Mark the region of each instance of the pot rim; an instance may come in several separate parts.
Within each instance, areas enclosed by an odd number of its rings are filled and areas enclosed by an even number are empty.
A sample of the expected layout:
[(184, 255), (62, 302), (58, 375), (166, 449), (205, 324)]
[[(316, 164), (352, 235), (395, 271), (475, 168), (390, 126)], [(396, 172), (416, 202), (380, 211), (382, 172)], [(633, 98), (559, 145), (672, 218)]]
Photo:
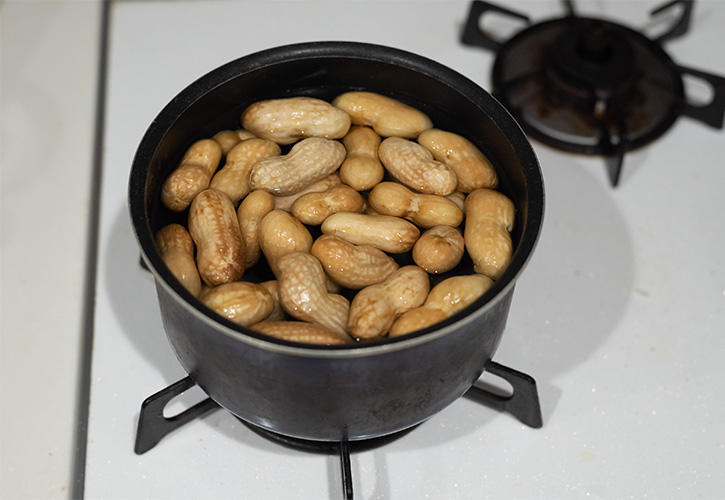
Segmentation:
[[(132, 225), (144, 261), (154, 276), (157, 286), (161, 286), (181, 305), (205, 323), (231, 338), (265, 350), (296, 356), (323, 358), (349, 358), (383, 354), (424, 344), (453, 333), (461, 326), (476, 320), (497, 304), (496, 297), (503, 296), (511, 292), (518, 277), (528, 262), (538, 241), (543, 222), (544, 204), (543, 179), (538, 161), (529, 142), (518, 124), (503, 106), (477, 84), (449, 67), (420, 55), (397, 48), (361, 42), (337, 41), (323, 41), (284, 45), (249, 54), (227, 63), (209, 72), (186, 87), (166, 105), (149, 126), (138, 147), (133, 162), (129, 182), (129, 208)], [(145, 188), (149, 163), (158, 144), (177, 119), (186, 109), (212, 90), (243, 74), (278, 64), (313, 58), (337, 58), (341, 57), (379, 62), (412, 70), (444, 83), (464, 96), (487, 115), (507, 139), (519, 158), (523, 169), (529, 207), (521, 238), (508, 267), (503, 274), (485, 294), (467, 308), (442, 322), (406, 335), (366, 343), (337, 346), (307, 345), (269, 337), (236, 324), (214, 313), (178, 283), (163, 262), (156, 249), (145, 203)]]

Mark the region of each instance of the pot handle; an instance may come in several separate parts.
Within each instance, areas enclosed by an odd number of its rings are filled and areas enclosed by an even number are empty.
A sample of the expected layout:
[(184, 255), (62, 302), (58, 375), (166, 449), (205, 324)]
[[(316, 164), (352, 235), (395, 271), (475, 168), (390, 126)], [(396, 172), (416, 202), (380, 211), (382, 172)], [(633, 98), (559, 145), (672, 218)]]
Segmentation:
[(511, 384), (514, 393), (509, 396), (501, 396), (479, 385), (474, 385), (465, 393), (466, 397), (490, 407), (510, 413), (527, 426), (534, 428), (542, 428), (543, 422), (538, 394), (535, 380), (530, 376), (490, 360), (485, 367), (486, 371), (505, 380)]

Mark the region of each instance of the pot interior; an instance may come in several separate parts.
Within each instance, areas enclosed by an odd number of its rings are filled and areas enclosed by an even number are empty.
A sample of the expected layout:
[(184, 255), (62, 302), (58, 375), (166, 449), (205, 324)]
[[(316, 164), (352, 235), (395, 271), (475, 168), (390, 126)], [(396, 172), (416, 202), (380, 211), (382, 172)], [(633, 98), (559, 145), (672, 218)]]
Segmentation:
[[(508, 269), (491, 290), (468, 308), (443, 323), (449, 324), (484, 304), (514, 281), (528, 259), (538, 237), (543, 215), (543, 186), (538, 164), (527, 140), (514, 120), (491, 96), (465, 77), (431, 60), (403, 51), (374, 45), (344, 42), (318, 42), (275, 48), (233, 61), (194, 82), (171, 101), (150, 127), (140, 145), (133, 166), (130, 185), (130, 201), (132, 218), (142, 250), (149, 266), (185, 300), (229, 328), (255, 337), (259, 335), (222, 318), (205, 307), (179, 284), (160, 259), (153, 242), (153, 235), (164, 225), (174, 222), (186, 225), (187, 212), (173, 213), (163, 206), (159, 198), (161, 184), (178, 163), (188, 147), (197, 140), (211, 137), (220, 130), (240, 128), (241, 111), (253, 102), (265, 99), (299, 96), (315, 97), (330, 101), (339, 94), (353, 90), (372, 91), (392, 97), (423, 111), (432, 119), (435, 127), (462, 135), (475, 144), (493, 162), (499, 177), (499, 190), (514, 201), (517, 211), (512, 237), (515, 247), (513, 259)], [(247, 271), (243, 280), (262, 281), (273, 278), (267, 265), (258, 265)], [(431, 286), (452, 275), (473, 273), (471, 260), (466, 257), (456, 268), (433, 279)], [(399, 265), (412, 264), (411, 257), (398, 256)], [(310, 228), (314, 238), (319, 232), (318, 228)], [(430, 327), (411, 336), (436, 328)], [(263, 337), (273, 342), (286, 343)]]

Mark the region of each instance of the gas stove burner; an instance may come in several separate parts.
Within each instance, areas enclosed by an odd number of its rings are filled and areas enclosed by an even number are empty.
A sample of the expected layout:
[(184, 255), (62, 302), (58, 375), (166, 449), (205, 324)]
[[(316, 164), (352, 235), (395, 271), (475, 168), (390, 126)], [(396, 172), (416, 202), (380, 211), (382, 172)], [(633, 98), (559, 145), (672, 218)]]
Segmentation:
[[(725, 78), (676, 65), (662, 48), (661, 42), (686, 34), (694, 2), (677, 0), (653, 10), (654, 15), (681, 3), (682, 15), (669, 31), (654, 40), (634, 30), (610, 21), (576, 16), (572, 2), (564, 2), (568, 15), (528, 26), (504, 43), (494, 40), (481, 30), (481, 17), (487, 13), (495, 12), (529, 23), (528, 16), (480, 1), (473, 1), (462, 39), (463, 44), (480, 46), (495, 51), (496, 57), (492, 74), (493, 94), (512, 114), (529, 136), (557, 149), (582, 154), (603, 156), (607, 159), (610, 181), (614, 187), (618, 184), (625, 153), (650, 143), (665, 133), (681, 114), (721, 129), (725, 112)], [(685, 95), (683, 74), (706, 81), (714, 91), (712, 101), (705, 106), (689, 104)]]
[[(170, 417), (164, 416), (164, 410), (171, 401), (196, 385), (191, 377), (187, 377), (150, 396), (142, 403), (139, 417), (134, 450), (136, 454), (143, 454), (155, 447), (164, 437), (193, 420), (221, 408), (212, 398), (205, 399), (177, 415)], [(540, 428), (543, 424), (537, 388), (535, 380), (528, 375), (492, 361), (486, 364), (485, 371), (509, 383), (512, 389), (512, 394), (502, 395), (499, 389), (488, 387), (484, 384), (472, 385), (464, 396), (483, 405), (512, 415), (529, 427)], [(352, 452), (359, 452), (386, 445), (406, 435), (416, 429), (420, 424), (391, 434), (365, 439), (350, 441), (343, 436), (339, 441), (317, 441), (287, 436), (257, 426), (240, 419), (251, 430), (261, 436), (283, 446), (306, 452), (336, 454), (340, 456), (343, 497), (349, 500), (353, 498), (353, 488), (350, 456)]]

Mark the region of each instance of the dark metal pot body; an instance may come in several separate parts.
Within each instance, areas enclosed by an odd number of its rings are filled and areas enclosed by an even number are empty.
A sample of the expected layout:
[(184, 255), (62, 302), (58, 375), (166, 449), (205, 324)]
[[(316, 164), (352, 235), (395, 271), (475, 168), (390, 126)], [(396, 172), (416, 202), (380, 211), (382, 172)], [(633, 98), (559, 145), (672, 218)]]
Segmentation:
[[(490, 95), (465, 77), (428, 59), (396, 49), (366, 44), (343, 42), (318, 42), (281, 47), (244, 57), (219, 68), (190, 85), (168, 104), (149, 128), (138, 149), (130, 178), (130, 212), (143, 257), (155, 277), (163, 322), (169, 340), (182, 366), (208, 395), (232, 413), (257, 426), (289, 436), (323, 441), (355, 440), (391, 434), (424, 421), (460, 397), (475, 382), (494, 353), (504, 330), (515, 282), (535, 246), (543, 218), (543, 189), (540, 169), (529, 144), (515, 121)], [(330, 99), (347, 90), (368, 90), (395, 97), (428, 113), (436, 127), (464, 135), (489, 156), (499, 172), (500, 190), (512, 198), (517, 207), (516, 227), (512, 235), (516, 248), (511, 265), (490, 290), (470, 307), (442, 323), (403, 337), (352, 347), (304, 346), (268, 338), (225, 320), (202, 305), (179, 284), (159, 258), (152, 237), (165, 223), (184, 220), (164, 212), (157, 199), (160, 185), (191, 143), (223, 129), (238, 128), (242, 109), (256, 100), (279, 97), (306, 95)], [(469, 261), (464, 261), (455, 272), (472, 273)]]

